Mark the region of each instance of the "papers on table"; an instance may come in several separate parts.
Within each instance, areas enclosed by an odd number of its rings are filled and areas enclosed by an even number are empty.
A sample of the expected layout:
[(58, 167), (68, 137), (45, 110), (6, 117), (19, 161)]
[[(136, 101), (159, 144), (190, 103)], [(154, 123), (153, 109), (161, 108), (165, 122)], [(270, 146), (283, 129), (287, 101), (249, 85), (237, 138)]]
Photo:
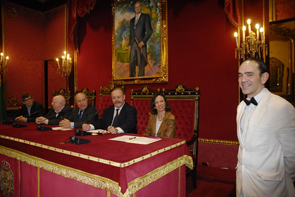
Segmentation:
[(95, 130), (91, 130), (87, 131), (87, 132), (95, 134), (96, 133), (100, 133), (104, 134), (107, 133), (111, 133), (109, 131), (101, 129), (97, 129)]
[(52, 130), (62, 130), (60, 131), (72, 130), (72, 128), (58, 127), (52, 127)]
[(124, 135), (122, 136), (121, 136), (109, 139), (110, 140), (125, 142), (129, 143), (144, 144), (148, 144), (161, 140), (161, 138), (144, 137), (133, 136), (129, 135)]

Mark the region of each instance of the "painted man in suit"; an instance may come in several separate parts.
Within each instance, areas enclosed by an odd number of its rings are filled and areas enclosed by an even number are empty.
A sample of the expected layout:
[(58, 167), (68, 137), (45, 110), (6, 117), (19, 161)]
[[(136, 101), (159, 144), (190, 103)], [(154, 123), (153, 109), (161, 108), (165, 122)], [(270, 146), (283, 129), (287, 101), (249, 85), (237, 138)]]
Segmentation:
[(63, 127), (72, 128), (82, 128), (82, 126), (84, 122), (89, 123), (93, 123), (96, 118), (97, 120), (97, 115), (95, 115), (97, 111), (96, 108), (89, 104), (88, 103), (88, 99), (86, 94), (84, 93), (77, 93), (75, 97), (75, 102), (77, 106), (72, 112), (72, 113), (69, 119), (63, 119), (63, 120), (59, 122), (59, 126)]
[(112, 90), (111, 94), (112, 100), (114, 105), (111, 106), (105, 109), (103, 113), (102, 118), (97, 120), (93, 125), (89, 124), (83, 124), (82, 128), (85, 131), (96, 129), (102, 129), (107, 130), (111, 133), (113, 134), (126, 133), (137, 133), (137, 109), (125, 102), (125, 94), (124, 94), (122, 89), (120, 88), (116, 88)]
[(255, 58), (249, 58), (240, 65), (238, 81), (243, 93), (248, 97), (240, 103), (237, 109), (237, 133), (239, 141), (238, 161), (236, 175), (236, 196), (295, 196), (295, 192), (293, 184), (295, 177), (295, 114), (294, 107), (284, 99), (271, 93), (264, 86), (269, 77), (266, 66), (263, 61)]
[(34, 101), (33, 97), (30, 94), (26, 93), (22, 95), (22, 100), (23, 104), (19, 110), (18, 109), (16, 117), (15, 119), (14, 117), (15, 121), (24, 122), (35, 122), (36, 118), (44, 115), (44, 110), (43, 106), (39, 103)]
[[(147, 64), (145, 57), (147, 58), (147, 42), (151, 35), (152, 35), (153, 29), (152, 31), (150, 16), (146, 14), (141, 13), (142, 7), (141, 2), (136, 2), (135, 4), (135, 8), (136, 16), (130, 20), (130, 33), (129, 42), (130, 64), (130, 77), (135, 77), (136, 75), (136, 66), (138, 66), (138, 76), (144, 76), (145, 74), (145, 67)], [(144, 53), (142, 55), (141, 48)]]
[(67, 118), (67, 119), (71, 116), (72, 108), (66, 104), (66, 102), (65, 98), (61, 95), (56, 95), (58, 96), (53, 97), (52, 104), (51, 102), (52, 107), (49, 113), (44, 116), (45, 117), (41, 116), (37, 118), (36, 119), (36, 123), (39, 124), (58, 125), (59, 125), (59, 123), (62, 119)]

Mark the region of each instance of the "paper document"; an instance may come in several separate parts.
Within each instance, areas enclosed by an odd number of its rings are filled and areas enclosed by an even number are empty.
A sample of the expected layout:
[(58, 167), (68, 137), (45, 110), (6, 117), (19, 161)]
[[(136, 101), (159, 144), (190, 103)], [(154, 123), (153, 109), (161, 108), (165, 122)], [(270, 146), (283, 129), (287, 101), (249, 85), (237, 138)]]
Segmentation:
[(125, 142), (129, 143), (144, 144), (148, 144), (161, 140), (161, 138), (144, 137), (133, 136), (129, 135), (125, 135), (117, 137), (110, 139), (108, 140), (111, 140)]
[(72, 130), (72, 128), (58, 127), (52, 127), (52, 130), (59, 130), (63, 131), (68, 130)]

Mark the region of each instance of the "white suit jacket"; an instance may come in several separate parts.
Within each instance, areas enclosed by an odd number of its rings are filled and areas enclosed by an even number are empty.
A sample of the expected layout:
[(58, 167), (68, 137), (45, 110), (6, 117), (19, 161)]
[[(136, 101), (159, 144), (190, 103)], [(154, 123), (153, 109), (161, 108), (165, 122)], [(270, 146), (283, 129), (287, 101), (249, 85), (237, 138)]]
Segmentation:
[(295, 196), (295, 190), (292, 182), (295, 180), (295, 114), (294, 107), (284, 99), (271, 93), (266, 88), (264, 93), (250, 120), (248, 130), (242, 139), (240, 125), (241, 118), (246, 104), (242, 100), (237, 109), (237, 115), (236, 119), (237, 123), (237, 135), (240, 143), (238, 155), (238, 161), (236, 175), (236, 186), (237, 196), (240, 196), (241, 187), (243, 190), (243, 195), (251, 197), (258, 196), (264, 196), (268, 197), (275, 196)]

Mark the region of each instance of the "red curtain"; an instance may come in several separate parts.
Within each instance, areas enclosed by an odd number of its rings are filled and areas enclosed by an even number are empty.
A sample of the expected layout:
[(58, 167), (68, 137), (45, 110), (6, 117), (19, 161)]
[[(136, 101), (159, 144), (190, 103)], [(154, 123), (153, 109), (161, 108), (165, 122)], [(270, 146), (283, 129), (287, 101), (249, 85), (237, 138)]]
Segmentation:
[[(71, 40), (74, 45), (75, 51), (76, 49), (79, 53), (78, 36), (78, 27), (77, 29), (78, 23), (78, 17), (82, 17), (81, 18), (85, 16), (86, 13), (89, 14), (91, 9), (92, 11), (97, 1), (98, 0), (72, 0), (72, 18), (73, 24), (70, 32), (70, 36)], [(77, 15), (78, 13), (78, 16)]]
[(225, 1), (224, 4), (224, 11), (226, 14), (228, 18), (232, 25), (238, 28), (240, 24), (240, 14), (238, 5), (238, 1), (236, 0), (223, 0)]

